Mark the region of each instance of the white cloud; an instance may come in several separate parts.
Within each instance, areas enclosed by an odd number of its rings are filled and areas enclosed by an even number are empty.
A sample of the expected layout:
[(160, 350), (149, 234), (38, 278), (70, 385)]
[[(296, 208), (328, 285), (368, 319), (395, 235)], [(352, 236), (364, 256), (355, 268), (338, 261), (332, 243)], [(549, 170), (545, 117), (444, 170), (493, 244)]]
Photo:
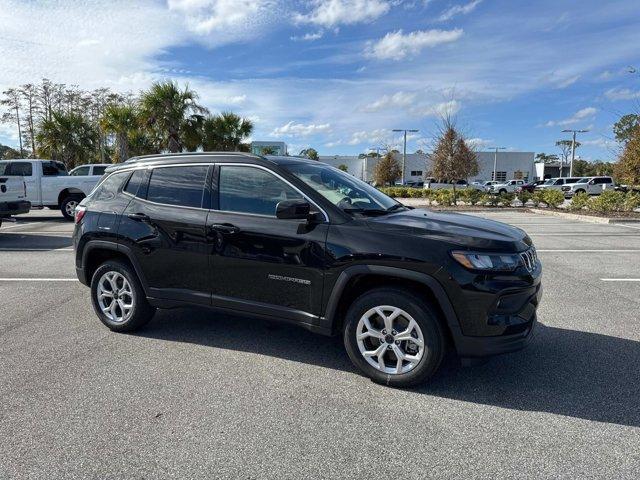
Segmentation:
[(204, 43), (213, 46), (234, 41), (251, 39), (257, 36), (279, 20), (280, 0), (167, 0), (169, 11), (180, 13), (183, 17), (186, 28), (193, 33)]
[(286, 124), (273, 130), (271, 136), (290, 136), (297, 137), (302, 136), (302, 137), (320, 133), (325, 133), (330, 131), (331, 126), (329, 123), (321, 124), (307, 124), (307, 125), (291, 121)]
[(311, 33), (311, 32), (300, 36), (296, 35), (290, 37), (291, 40), (296, 41), (312, 41), (317, 40), (323, 37), (324, 33), (321, 29), (320, 31), (315, 32)]
[(399, 91), (392, 95), (384, 95), (379, 99), (367, 105), (363, 109), (364, 112), (375, 112), (386, 109), (393, 108), (405, 108), (410, 106), (415, 102), (416, 94), (414, 93)]
[(574, 75), (561, 80), (556, 84), (556, 88), (558, 89), (562, 89), (567, 87), (575, 83), (580, 77), (580, 75)]
[(432, 47), (440, 44), (452, 42), (458, 40), (463, 34), (463, 29), (445, 30), (434, 29), (425, 31), (418, 30), (405, 35), (402, 30), (388, 33), (381, 39), (375, 43), (369, 44), (365, 53), (368, 56), (380, 59), (388, 59), (399, 60), (409, 56), (417, 55), (423, 48)]
[(603, 138), (599, 138), (595, 139), (581, 141), (582, 145), (594, 146), (599, 148), (608, 149), (616, 147), (618, 145), (615, 141)]
[(349, 145), (359, 145), (364, 143), (375, 144), (384, 143), (388, 142), (390, 134), (390, 130), (386, 129), (377, 129), (369, 131), (359, 131), (352, 133), (351, 137), (346, 143)]
[(441, 21), (445, 21), (449, 20), (458, 15), (465, 15), (473, 11), (483, 0), (475, 0), (463, 5), (455, 5), (446, 10), (440, 15), (439, 20)]
[(640, 90), (634, 91), (630, 89), (626, 88), (611, 88), (605, 92), (605, 96), (611, 100), (629, 100), (640, 99)]
[(477, 138), (471, 138), (466, 140), (468, 144), (479, 150), (480, 149), (485, 149), (494, 144), (495, 143), (494, 141), (490, 139), (485, 139), (479, 138), (475, 137)]
[(302, 14), (298, 13), (294, 14), (294, 21), (297, 23), (308, 23), (318, 25), (329, 28), (338, 26), (342, 24), (353, 24), (372, 21), (388, 12), (390, 7), (389, 3), (383, 0), (312, 0), (313, 9), (308, 14)]
[(561, 126), (566, 126), (593, 119), (597, 111), (597, 109), (593, 107), (587, 107), (578, 111), (573, 115), (566, 119), (554, 121), (555, 120), (549, 121), (544, 125), (548, 127)]
[(461, 105), (459, 101), (453, 99), (448, 101), (429, 105), (416, 106), (409, 110), (411, 114), (421, 117), (432, 116), (440, 117), (450, 115), (454, 115), (460, 111)]

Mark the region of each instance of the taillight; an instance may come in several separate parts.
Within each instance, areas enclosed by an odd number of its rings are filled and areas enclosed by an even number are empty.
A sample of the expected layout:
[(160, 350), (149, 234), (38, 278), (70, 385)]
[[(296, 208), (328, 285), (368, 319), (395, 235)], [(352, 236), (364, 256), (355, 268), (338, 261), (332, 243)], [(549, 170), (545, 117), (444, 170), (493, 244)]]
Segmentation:
[(86, 212), (86, 207), (78, 206), (77, 206), (75, 210), (75, 215), (74, 219), (76, 224), (79, 224), (83, 218)]

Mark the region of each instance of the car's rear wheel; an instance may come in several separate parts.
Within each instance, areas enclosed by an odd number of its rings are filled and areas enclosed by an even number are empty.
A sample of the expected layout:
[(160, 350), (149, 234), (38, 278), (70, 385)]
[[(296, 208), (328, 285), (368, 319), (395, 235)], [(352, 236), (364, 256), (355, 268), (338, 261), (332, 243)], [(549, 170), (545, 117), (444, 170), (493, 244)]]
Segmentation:
[(499, 194), (506, 194), (507, 192), (507, 190), (505, 189), (500, 189), (499, 192)]
[(577, 189), (575, 193), (577, 194), (580, 193), (585, 193), (587, 192), (583, 189)]
[(100, 320), (111, 330), (121, 332), (136, 330), (150, 321), (156, 310), (148, 303), (141, 284), (132, 268), (124, 262), (111, 260), (102, 264), (93, 274), (91, 284), (91, 292), (93, 307)]
[(74, 220), (75, 213), (75, 209), (82, 199), (76, 196), (71, 196), (64, 199), (60, 205), (60, 209), (65, 219), (70, 220)]
[(444, 335), (436, 311), (430, 304), (408, 291), (388, 288), (383, 288), (370, 291), (362, 295), (352, 304), (347, 314), (344, 332), (344, 341), (347, 352), (354, 365), (375, 382), (400, 387), (405, 387), (425, 382), (436, 372), (443, 358), (445, 344)]

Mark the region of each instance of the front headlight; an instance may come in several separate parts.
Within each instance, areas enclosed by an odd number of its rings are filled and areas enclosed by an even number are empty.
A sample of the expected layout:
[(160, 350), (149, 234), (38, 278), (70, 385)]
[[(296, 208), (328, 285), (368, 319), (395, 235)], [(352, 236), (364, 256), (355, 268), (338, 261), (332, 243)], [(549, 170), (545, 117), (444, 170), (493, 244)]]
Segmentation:
[(520, 263), (520, 254), (481, 253), (458, 251), (452, 251), (451, 254), (456, 261), (466, 268), (473, 270), (496, 271), (512, 271), (516, 269)]

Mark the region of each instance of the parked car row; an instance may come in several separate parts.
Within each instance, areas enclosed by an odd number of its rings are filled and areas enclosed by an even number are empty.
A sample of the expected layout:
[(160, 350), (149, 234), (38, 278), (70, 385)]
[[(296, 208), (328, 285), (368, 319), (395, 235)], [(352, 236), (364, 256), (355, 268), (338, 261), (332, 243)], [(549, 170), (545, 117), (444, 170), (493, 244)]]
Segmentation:
[(63, 216), (69, 220), (73, 220), (75, 209), (79, 202), (91, 192), (100, 179), (104, 171), (105, 165), (87, 165), (75, 168), (70, 175), (62, 162), (50, 160), (26, 159), (0, 161), (0, 176), (19, 181), (24, 183), (26, 191), (24, 200), (30, 202), (32, 208), (45, 208), (60, 209)]

